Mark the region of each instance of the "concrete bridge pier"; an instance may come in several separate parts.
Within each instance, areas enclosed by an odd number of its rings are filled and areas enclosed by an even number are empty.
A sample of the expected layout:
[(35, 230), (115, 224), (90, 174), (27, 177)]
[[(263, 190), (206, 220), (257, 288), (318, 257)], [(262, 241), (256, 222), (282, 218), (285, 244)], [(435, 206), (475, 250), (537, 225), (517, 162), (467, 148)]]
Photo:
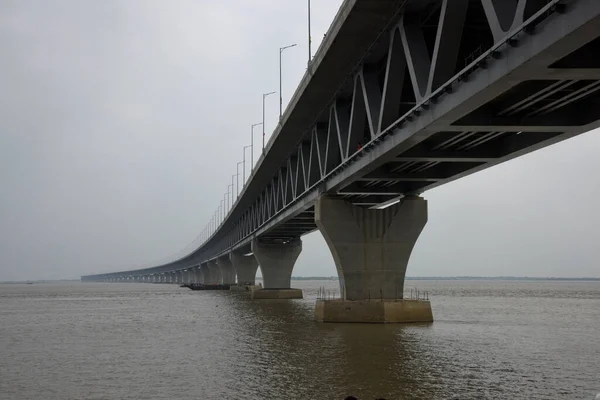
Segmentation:
[(228, 255), (237, 276), (237, 285), (232, 287), (231, 290), (239, 290), (243, 291), (255, 289), (255, 282), (256, 272), (258, 268), (258, 263), (253, 254), (246, 256), (239, 252), (233, 251)]
[(189, 269), (191, 276), (191, 283), (201, 283), (201, 275), (200, 266), (194, 266)]
[(194, 276), (193, 267), (188, 267), (185, 271), (183, 283), (190, 284), (194, 282)]
[(228, 257), (222, 257), (217, 260), (217, 264), (219, 268), (222, 279), (222, 283), (225, 284), (234, 285), (236, 281), (236, 274), (232, 263)]
[(208, 263), (205, 263), (200, 266), (200, 269), (202, 278), (202, 282), (203, 284), (207, 284), (211, 283), (211, 279), (210, 270), (208, 266)]
[(264, 288), (252, 291), (252, 299), (294, 299), (303, 297), (302, 290), (291, 288), (291, 276), (294, 265), (298, 257), (302, 250), (302, 242), (300, 238), (296, 238), (286, 243), (262, 243), (256, 239), (253, 240), (251, 246), (252, 251), (261, 269)]
[(222, 283), (222, 279), (221, 272), (217, 263), (216, 260), (212, 260), (214, 261), (209, 261), (207, 264), (210, 273), (209, 276), (209, 284), (218, 284)]
[(382, 209), (367, 209), (351, 205), (343, 200), (321, 196), (315, 206), (315, 221), (333, 255), (340, 281), (341, 300), (326, 301), (317, 300), (315, 315), (317, 320), (325, 322), (362, 322), (377, 323), (400, 322), (433, 322), (433, 316), (429, 301), (403, 300), (403, 292), (406, 269), (413, 248), (427, 221), (427, 201), (420, 197), (413, 196), (404, 198), (401, 203)]

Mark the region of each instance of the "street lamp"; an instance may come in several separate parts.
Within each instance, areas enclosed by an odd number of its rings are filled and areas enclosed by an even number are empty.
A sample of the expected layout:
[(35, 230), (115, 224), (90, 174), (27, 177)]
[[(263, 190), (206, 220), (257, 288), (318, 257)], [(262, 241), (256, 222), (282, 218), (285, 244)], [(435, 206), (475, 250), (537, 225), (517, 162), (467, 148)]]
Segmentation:
[[(262, 121), (261, 123), (258, 123), (251, 125), (251, 171), (253, 171), (254, 164), (253, 161), (253, 153), (254, 155), (253, 146), (254, 141), (253, 139), (253, 135), (254, 127), (261, 125), (263, 125)], [(264, 101), (263, 103), (263, 120), (264, 118)]]
[(311, 45), (311, 0), (308, 0), (308, 61), (309, 67), (312, 58)]
[(235, 187), (234, 182), (236, 175), (237, 174), (232, 174), (232, 181), (231, 186), (232, 190), (231, 199), (231, 209), (233, 208), (234, 202), (234, 195)]
[(227, 188), (227, 193), (225, 197), (226, 200), (223, 214), (224, 214), (223, 220), (224, 220), (226, 216), (229, 209), (229, 202), (230, 198), (229, 187), (232, 185), (228, 185)]
[(245, 156), (247, 147), (248, 148), (252, 148), (252, 145), (248, 145), (243, 147), (243, 180), (244, 186), (246, 181), (245, 174), (246, 156)]
[(274, 91), (272, 92), (266, 93), (262, 95), (262, 128), (263, 132), (262, 139), (262, 150), (264, 156), (265, 140), (265, 99), (267, 96), (277, 93)]
[(279, 48), (279, 80), (280, 108), (280, 114), (279, 118), (281, 121), (282, 115), (282, 54), (284, 50), (293, 47), (294, 47), (298, 44), (296, 44), (295, 43), (290, 45), (282, 47)]
[(239, 166), (240, 164), (244, 164), (244, 162), (238, 162), (236, 168), (237, 173), (236, 176), (237, 194), (236, 199), (239, 198), (239, 174), (240, 176), (239, 170)]

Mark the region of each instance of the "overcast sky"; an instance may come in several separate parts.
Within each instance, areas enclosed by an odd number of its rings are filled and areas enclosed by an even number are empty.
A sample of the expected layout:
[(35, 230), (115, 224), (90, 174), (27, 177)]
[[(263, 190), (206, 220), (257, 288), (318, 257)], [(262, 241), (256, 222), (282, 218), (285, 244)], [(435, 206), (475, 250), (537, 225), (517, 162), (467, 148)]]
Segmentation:
[[(284, 53), (283, 99), (284, 107), (305, 71), (307, 56), (306, 0), (192, 0), (164, 1), (152, 0), (54, 1), (4, 0), (0, 4), (0, 280), (76, 278), (83, 274), (114, 271), (166, 260), (193, 242), (217, 207), (242, 155), (242, 146), (250, 143), (250, 124), (261, 121), (261, 93), (278, 90), (278, 47), (299, 43)], [(412, 276), (499, 275), (536, 276), (600, 276), (599, 149), (598, 132), (592, 132), (428, 192), (423, 196), (429, 200), (429, 221), (415, 248), (407, 273)], [(333, 260), (319, 232), (304, 237), (304, 249), (294, 269), (294, 276), (336, 275)], [(332, 20), (342, 0), (313, 0), (313, 53)], [(267, 100), (267, 133), (273, 129), (278, 113), (278, 98), (273, 96)], [(261, 137), (257, 129), (256, 146)]]

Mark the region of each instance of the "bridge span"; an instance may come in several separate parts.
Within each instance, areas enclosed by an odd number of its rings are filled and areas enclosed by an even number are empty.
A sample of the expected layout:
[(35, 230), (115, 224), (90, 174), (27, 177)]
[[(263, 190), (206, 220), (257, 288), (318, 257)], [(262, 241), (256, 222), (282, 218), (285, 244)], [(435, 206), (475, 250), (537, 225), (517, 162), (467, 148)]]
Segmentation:
[[(83, 281), (115, 281), (236, 283), (252, 286), (260, 264), (265, 289), (252, 292), (255, 298), (301, 296), (301, 292), (290, 290), (292, 270), (302, 247), (301, 236), (319, 228), (331, 250), (340, 279), (342, 301), (317, 303), (317, 318), (327, 321), (375, 321), (382, 322), (432, 320), (429, 302), (401, 301), (407, 264), (414, 244), (427, 221), (427, 201), (420, 195), (436, 187), (599, 127), (600, 113), (600, 0), (348, 0), (344, 1), (251, 176), (227, 214), (205, 234), (203, 244), (178, 260), (149, 268), (81, 277)], [(380, 299), (378, 307), (366, 301), (371, 298)]]

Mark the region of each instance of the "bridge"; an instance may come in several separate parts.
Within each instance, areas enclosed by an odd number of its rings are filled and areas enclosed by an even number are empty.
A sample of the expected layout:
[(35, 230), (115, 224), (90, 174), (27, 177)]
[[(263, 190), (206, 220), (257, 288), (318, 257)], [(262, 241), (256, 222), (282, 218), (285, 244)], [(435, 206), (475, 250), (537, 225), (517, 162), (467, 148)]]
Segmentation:
[(341, 301), (317, 301), (317, 318), (326, 321), (415, 321), (432, 319), (430, 303), (402, 300), (406, 267), (413, 247), (427, 221), (427, 201), (421, 196), (426, 191), (598, 127), (600, 98), (600, 0), (345, 0), (247, 182), (232, 207), (204, 232), (202, 245), (177, 260), (149, 268), (81, 277), (83, 281), (195, 282), (235, 284), (253, 285), (258, 265), (262, 271), (264, 289), (252, 291), (254, 298), (278, 298), (301, 297), (303, 293), (290, 287), (293, 266), (302, 249), (301, 236), (319, 229), (330, 249), (340, 278)]

